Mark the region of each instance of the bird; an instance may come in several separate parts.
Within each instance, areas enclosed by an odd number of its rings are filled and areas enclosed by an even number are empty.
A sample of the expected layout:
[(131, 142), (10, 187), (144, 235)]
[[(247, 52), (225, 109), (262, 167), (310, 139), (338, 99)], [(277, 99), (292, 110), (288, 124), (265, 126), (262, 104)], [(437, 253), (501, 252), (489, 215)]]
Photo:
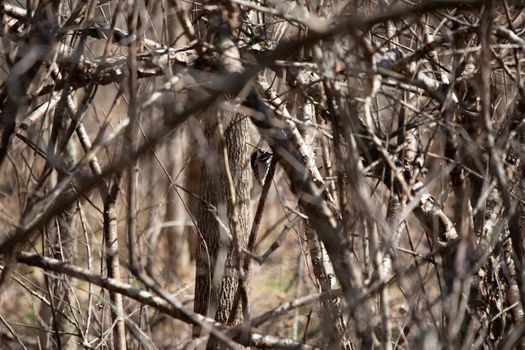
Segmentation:
[(250, 161), (254, 176), (261, 187), (263, 183), (268, 171), (271, 158), (274, 154), (258, 149), (252, 153)]
[(377, 67), (380, 68), (390, 69), (396, 62), (402, 58), (403, 58), (403, 54), (400, 49), (395, 48), (394, 49), (390, 49), (385, 51), (382, 55), (378, 63), (377, 62)]

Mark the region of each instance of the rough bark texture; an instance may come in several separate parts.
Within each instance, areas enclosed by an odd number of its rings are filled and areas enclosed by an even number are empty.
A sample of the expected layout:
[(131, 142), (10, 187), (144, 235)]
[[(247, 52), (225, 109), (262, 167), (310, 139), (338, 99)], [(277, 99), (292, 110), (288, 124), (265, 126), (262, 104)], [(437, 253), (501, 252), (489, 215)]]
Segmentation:
[[(217, 213), (213, 213), (214, 209), (204, 203), (201, 204), (198, 220), (199, 236), (199, 243), (197, 253), (196, 270), (195, 301), (194, 310), (200, 314), (215, 318), (218, 322), (226, 323), (230, 317), (233, 301), (237, 290), (239, 277), (236, 268), (237, 259), (233, 247), (230, 234), (220, 227), (218, 219), (228, 226), (230, 209), (225, 200), (225, 178), (220, 169), (221, 158), (217, 150), (220, 148), (211, 146), (217, 143), (217, 117), (224, 117), (223, 122), (226, 126), (225, 137), (228, 153), (231, 173), (235, 183), (236, 199), (240, 236), (238, 237), (240, 245), (245, 248), (247, 244), (250, 212), (250, 201), (251, 175), (248, 164), (249, 152), (247, 141), (249, 140), (249, 128), (248, 119), (240, 115), (227, 119), (222, 115), (213, 115), (206, 121), (205, 134), (211, 147), (204, 165), (201, 177), (201, 198), (217, 209)], [(233, 319), (233, 324), (239, 324), (242, 319), (240, 309)], [(208, 348), (219, 348), (218, 343), (211, 341)]]
[[(55, 341), (54, 345), (65, 350), (70, 350), (77, 349), (77, 341), (70, 335), (76, 332), (75, 326), (71, 322), (73, 311), (72, 307), (73, 303), (70, 293), (74, 286), (74, 282), (69, 276), (57, 277), (48, 278), (48, 290), (49, 294), (48, 298), (52, 307), (42, 302), (40, 314), (44, 321), (50, 326), (47, 330), (40, 335), (41, 344), (50, 344), (49, 341)], [(76, 217), (77, 205), (71, 205), (56, 217), (54, 221), (47, 225), (47, 242), (51, 256), (59, 260), (72, 262), (75, 258), (76, 252)], [(64, 159), (69, 167), (73, 166), (75, 159), (75, 155), (73, 143), (69, 142), (64, 155)], [(72, 184), (64, 195), (70, 195), (74, 191)], [(53, 340), (52, 337), (57, 337), (50, 331), (59, 332), (60, 339)]]
[(351, 344), (348, 339), (342, 314), (340, 307), (340, 301), (333, 291), (335, 284), (335, 276), (328, 256), (314, 229), (306, 222), (305, 233), (313, 271), (318, 283), (320, 291), (325, 294), (321, 299), (320, 317), (325, 338), (324, 341), (326, 348), (341, 349), (351, 349)]
[[(331, 262), (323, 245), (319, 240), (314, 228), (306, 220), (305, 225), (305, 235), (309, 252), (314, 275), (318, 283), (318, 287), (325, 296), (321, 298), (321, 302), (320, 317), (324, 334), (324, 340), (327, 348), (334, 348), (351, 349), (351, 344), (346, 333), (346, 328), (340, 306), (340, 299), (333, 294), (333, 290), (336, 284), (336, 280)], [(322, 189), (324, 185), (324, 181), (317, 167), (312, 145), (315, 135), (314, 130), (305, 128), (301, 129), (291, 120), (286, 120), (287, 124), (290, 129), (289, 137), (300, 152), (308, 170), (313, 176), (315, 183)], [(299, 118), (302, 122), (313, 121), (314, 117), (312, 108), (302, 101), (301, 97), (296, 97), (301, 100), (300, 106), (304, 106), (300, 109)], [(285, 107), (281, 107), (280, 111), (285, 117), (289, 117), (289, 113)], [(271, 100), (278, 105), (283, 104), (278, 97), (272, 96)], [(325, 194), (333, 203), (333, 199), (327, 187)], [(268, 87), (267, 93), (271, 90)]]
[[(120, 268), (118, 252), (118, 232), (117, 228), (118, 222), (117, 218), (116, 205), (118, 196), (120, 179), (117, 179), (104, 202), (104, 237), (106, 249), (106, 262), (107, 276), (118, 281), (120, 278)], [(113, 330), (113, 348), (116, 350), (126, 350), (125, 326), (124, 321), (122, 296), (121, 294), (110, 291), (111, 310), (112, 320), (115, 324)]]

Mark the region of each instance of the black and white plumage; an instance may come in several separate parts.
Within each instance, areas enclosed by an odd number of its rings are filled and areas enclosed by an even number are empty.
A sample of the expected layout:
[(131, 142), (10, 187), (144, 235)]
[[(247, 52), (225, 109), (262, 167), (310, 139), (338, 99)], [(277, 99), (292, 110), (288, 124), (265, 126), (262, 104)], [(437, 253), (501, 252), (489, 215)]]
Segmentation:
[(252, 153), (250, 162), (252, 167), (253, 173), (258, 183), (262, 186), (263, 183), (269, 169), (270, 160), (272, 156), (272, 154), (268, 152), (263, 151), (258, 149)]
[(403, 58), (403, 54), (400, 49), (395, 48), (394, 49), (390, 49), (385, 51), (382, 55), (377, 64), (377, 67), (381, 68), (390, 69), (395, 63), (397, 61)]

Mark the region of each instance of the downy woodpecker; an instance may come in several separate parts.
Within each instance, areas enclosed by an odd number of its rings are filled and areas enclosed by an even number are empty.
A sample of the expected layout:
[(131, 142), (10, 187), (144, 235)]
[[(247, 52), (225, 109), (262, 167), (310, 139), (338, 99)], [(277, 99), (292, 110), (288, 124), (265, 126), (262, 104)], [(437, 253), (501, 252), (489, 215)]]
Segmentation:
[(253, 173), (258, 183), (262, 186), (264, 182), (266, 176), (269, 169), (270, 160), (272, 156), (272, 154), (268, 152), (263, 151), (259, 149), (252, 153), (250, 162), (252, 167)]

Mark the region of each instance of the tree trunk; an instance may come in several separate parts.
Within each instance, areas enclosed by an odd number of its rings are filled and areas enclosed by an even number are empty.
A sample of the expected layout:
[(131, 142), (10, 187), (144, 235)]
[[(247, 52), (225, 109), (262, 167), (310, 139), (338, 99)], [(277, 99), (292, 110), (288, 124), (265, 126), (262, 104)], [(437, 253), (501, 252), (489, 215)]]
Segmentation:
[[(43, 320), (47, 322), (55, 333), (49, 332), (41, 332), (40, 337), (40, 341), (43, 346), (49, 343), (51, 337), (55, 337), (56, 342), (55, 346), (64, 350), (72, 350), (77, 348), (77, 343), (71, 335), (76, 332), (75, 326), (71, 323), (73, 307), (69, 305), (74, 299), (70, 297), (75, 285), (74, 280), (67, 276), (59, 277), (57, 276), (53, 278), (46, 278), (46, 282), (49, 295), (48, 298), (50, 305), (42, 303), (40, 314)], [(73, 262), (76, 252), (76, 215), (77, 205), (72, 205), (66, 209), (60, 214), (46, 227), (47, 235), (47, 242), (50, 252), (50, 256), (63, 261)], [(73, 142), (69, 142), (64, 155), (64, 159), (66, 164), (71, 168), (75, 163), (75, 151)], [(68, 196), (74, 189), (70, 185), (68, 191), (62, 196)]]
[[(171, 184), (177, 182), (176, 178), (180, 170), (184, 165), (183, 155), (186, 148), (186, 137), (184, 137), (185, 130), (179, 130), (174, 137), (169, 140), (167, 147), (167, 152), (171, 159), (167, 170), (171, 177), (171, 181), (168, 180), (166, 202), (166, 209), (164, 215), (164, 223), (186, 220), (186, 216), (182, 201), (187, 199), (185, 193), (177, 192), (178, 190)], [(161, 234), (167, 241), (167, 264), (169, 270), (167, 274), (167, 279), (171, 283), (189, 276), (189, 265), (190, 261), (189, 242), (186, 233), (189, 233), (184, 224), (173, 224), (162, 229)]]
[[(194, 308), (196, 312), (211, 317), (222, 323), (226, 323), (230, 318), (231, 324), (239, 324), (242, 320), (242, 312), (238, 311), (236, 315), (230, 317), (233, 301), (238, 287), (239, 273), (236, 264), (238, 258), (232, 243), (230, 216), (233, 210), (226, 202), (226, 176), (220, 171), (222, 159), (218, 151), (218, 136), (215, 132), (218, 126), (218, 118), (222, 117), (226, 126), (225, 139), (230, 167), (230, 171), (234, 182), (239, 236), (238, 240), (241, 247), (245, 249), (247, 242), (250, 211), (250, 200), (251, 176), (248, 164), (249, 152), (247, 141), (249, 140), (249, 120), (238, 114), (231, 118), (220, 113), (212, 116), (206, 121), (205, 132), (206, 137), (209, 142), (209, 157), (204, 161), (201, 178), (201, 198), (209, 204), (201, 203), (198, 217), (199, 243), (197, 250), (195, 298)], [(213, 339), (208, 345), (208, 349), (217, 349), (222, 347)], [(230, 232), (226, 232), (220, 225), (218, 220), (228, 226)], [(198, 335), (201, 330), (194, 328), (194, 334)]]
[[(116, 203), (118, 198), (120, 178), (117, 178), (104, 202), (104, 238), (106, 249), (106, 262), (107, 276), (116, 280), (120, 280), (120, 268), (118, 252), (119, 250), (118, 246), (117, 213)], [(126, 350), (125, 328), (123, 310), (123, 303), (121, 294), (110, 291), (111, 310), (112, 320), (114, 324), (113, 331), (113, 350)]]

